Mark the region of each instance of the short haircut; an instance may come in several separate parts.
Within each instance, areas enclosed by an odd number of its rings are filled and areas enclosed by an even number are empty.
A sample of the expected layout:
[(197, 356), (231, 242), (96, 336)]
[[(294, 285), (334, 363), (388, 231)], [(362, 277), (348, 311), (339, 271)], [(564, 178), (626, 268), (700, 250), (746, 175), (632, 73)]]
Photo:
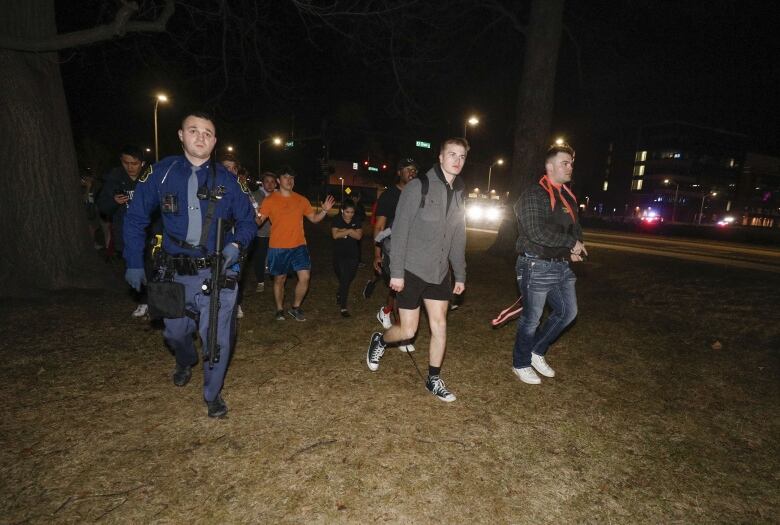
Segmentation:
[(220, 163), (229, 162), (233, 162), (237, 164), (237, 165), (241, 165), (240, 164), (238, 160), (235, 155), (231, 152), (227, 152), (220, 155)]
[(298, 176), (294, 169), (288, 165), (282, 165), (277, 171), (277, 177), (280, 177), (284, 175), (289, 175), (294, 177)]
[(458, 145), (464, 148), (467, 153), (471, 149), (467, 139), (458, 137), (453, 137), (445, 140), (441, 145), (440, 150), (440, 154), (443, 153), (447, 146), (451, 144)]
[(121, 148), (120, 152), (120, 156), (123, 155), (128, 155), (142, 161), (144, 160), (144, 156), (143, 152), (140, 147), (133, 145), (126, 145)]
[(202, 119), (207, 120), (214, 126), (214, 130), (216, 134), (216, 127), (214, 119), (212, 115), (204, 110), (197, 109), (185, 113), (181, 120), (181, 129), (183, 129), (185, 120), (190, 117), (194, 117)]
[(356, 205), (355, 202), (351, 199), (345, 199), (341, 206), (341, 209), (344, 210), (348, 208), (356, 209)]
[(545, 165), (559, 153), (565, 153), (570, 155), (573, 159), (575, 156), (575, 150), (571, 146), (566, 143), (561, 144), (554, 144), (547, 149), (545, 156)]
[(277, 175), (273, 172), (269, 171), (265, 171), (267, 172), (262, 173), (260, 177), (260, 181), (266, 180), (264, 179), (267, 177), (269, 177), (275, 180), (277, 177)]

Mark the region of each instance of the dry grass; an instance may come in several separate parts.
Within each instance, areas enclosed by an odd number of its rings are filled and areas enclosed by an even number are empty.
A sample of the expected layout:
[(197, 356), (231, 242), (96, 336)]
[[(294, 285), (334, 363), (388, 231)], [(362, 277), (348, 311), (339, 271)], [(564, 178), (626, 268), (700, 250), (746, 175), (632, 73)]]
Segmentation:
[[(586, 522), (610, 523), (775, 522), (780, 514), (778, 442), (778, 356), (780, 325), (777, 310), (779, 276), (601, 251), (579, 271), (580, 318), (548, 354), (559, 376), (535, 388), (516, 381), (510, 371), (514, 328), (491, 330), (487, 320), (514, 298), (513, 263), (485, 255), (488, 240), (482, 233), (470, 236), (468, 296), (463, 307), (450, 315), (450, 345), (443, 375), (459, 399), (454, 404), (442, 404), (425, 391), (407, 355), (389, 349), (377, 374), (367, 371), (364, 354), (382, 289), (368, 302), (357, 296), (366, 272), (353, 285), (353, 320), (342, 320), (333, 302), (335, 279), (330, 272), (329, 253), (319, 233), (312, 231), (315, 270), (305, 323), (272, 321), (271, 294), (246, 294), (238, 345), (223, 393), (231, 411), (226, 420), (208, 420), (197, 379), (181, 390), (170, 385), (172, 358), (162, 345), (159, 330), (130, 319), (131, 301), (115, 293), (62, 293), (45, 301), (12, 301), (0, 305), (3, 415), (0, 431), (0, 521), (7, 523), (155, 522), (234, 523), (368, 522), (535, 523)], [(423, 325), (415, 356), (421, 368), (426, 364), (427, 328)], [(709, 348), (714, 337), (724, 344), (720, 352)]]

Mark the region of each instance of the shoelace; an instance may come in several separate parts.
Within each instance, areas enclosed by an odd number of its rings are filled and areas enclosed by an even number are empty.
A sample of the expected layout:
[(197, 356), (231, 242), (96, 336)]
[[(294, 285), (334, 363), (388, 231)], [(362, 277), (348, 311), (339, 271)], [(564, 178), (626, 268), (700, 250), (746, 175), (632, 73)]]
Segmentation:
[(370, 357), (371, 361), (373, 361), (377, 360), (384, 354), (385, 348), (385, 347), (380, 344), (378, 344), (372, 349)]
[(450, 393), (447, 389), (442, 379), (440, 377), (434, 379), (431, 381), (433, 388), (432, 390), (434, 394), (445, 396), (450, 395)]

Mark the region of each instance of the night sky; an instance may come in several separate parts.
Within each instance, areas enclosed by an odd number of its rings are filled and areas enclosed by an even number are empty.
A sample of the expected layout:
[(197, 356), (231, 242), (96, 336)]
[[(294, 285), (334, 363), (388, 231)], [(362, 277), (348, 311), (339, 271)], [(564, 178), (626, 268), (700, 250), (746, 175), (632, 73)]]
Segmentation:
[[(393, 158), (413, 138), (439, 139), (463, 133), (463, 122), (471, 112), (479, 115), (482, 123), (469, 131), (473, 162), (485, 163), (499, 156), (511, 157), (517, 83), (522, 62), (523, 36), (488, 2), (364, 2), (360, 5), (397, 7), (390, 15), (321, 19), (300, 12), (289, 2), (268, 2), (257, 8), (253, 2), (233, 1), (226, 10), (209, 7), (213, 2), (192, 2), (178, 6), (165, 34), (132, 34), (123, 39), (61, 52), (63, 77), (78, 148), (112, 155), (124, 143), (153, 146), (153, 95), (160, 90), (172, 97), (171, 105), (159, 107), (161, 155), (178, 153), (175, 133), (182, 110), (206, 106), (216, 115), (220, 145), (233, 144), (254, 167), (257, 137), (294, 130), (297, 137), (319, 134), (324, 119), (335, 139), (332, 157), (346, 159), (371, 154)], [(777, 130), (778, 43), (778, 15), (771, 2), (567, 1), (558, 70), (553, 135), (565, 135), (578, 150), (578, 163), (599, 165), (604, 142), (639, 125), (666, 120), (682, 120), (749, 135), (751, 150), (780, 156), (780, 140)], [(77, 9), (58, 1), (58, 24), (61, 33), (112, 20), (114, 6), (90, 0)], [(281, 153), (268, 151), (269, 162), (284, 160)], [(497, 170), (494, 175), (499, 186), (506, 174)], [(522, 24), (528, 10), (515, 9)], [(142, 11), (154, 7), (154, 2), (141, 2)]]

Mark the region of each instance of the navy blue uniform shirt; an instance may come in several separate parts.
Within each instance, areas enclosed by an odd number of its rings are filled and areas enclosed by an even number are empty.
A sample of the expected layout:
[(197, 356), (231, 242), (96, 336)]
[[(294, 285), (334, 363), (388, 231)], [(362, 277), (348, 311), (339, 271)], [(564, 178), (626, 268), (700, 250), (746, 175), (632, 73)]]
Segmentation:
[[(145, 229), (153, 212), (160, 209), (163, 227), (163, 249), (167, 254), (200, 257), (206, 255), (201, 250), (184, 248), (172, 242), (170, 236), (180, 240), (186, 240), (188, 227), (188, 183), (193, 165), (183, 155), (167, 157), (154, 165), (152, 171), (144, 181), (140, 179), (124, 221), (124, 256), (128, 268), (143, 268)], [(197, 170), (198, 188), (202, 187), (208, 183), (209, 187), (222, 188), (222, 198), (216, 201), (215, 210), (206, 244), (207, 254), (215, 252), (217, 218), (234, 219), (234, 228), (223, 236), (225, 244), (237, 241), (246, 248), (256, 235), (255, 212), (247, 195), (242, 189), (235, 176), (220, 164), (216, 164), (216, 181), (212, 181), (210, 161), (201, 165)], [(200, 208), (201, 221), (205, 220), (209, 200), (200, 200), (192, 204)]]

